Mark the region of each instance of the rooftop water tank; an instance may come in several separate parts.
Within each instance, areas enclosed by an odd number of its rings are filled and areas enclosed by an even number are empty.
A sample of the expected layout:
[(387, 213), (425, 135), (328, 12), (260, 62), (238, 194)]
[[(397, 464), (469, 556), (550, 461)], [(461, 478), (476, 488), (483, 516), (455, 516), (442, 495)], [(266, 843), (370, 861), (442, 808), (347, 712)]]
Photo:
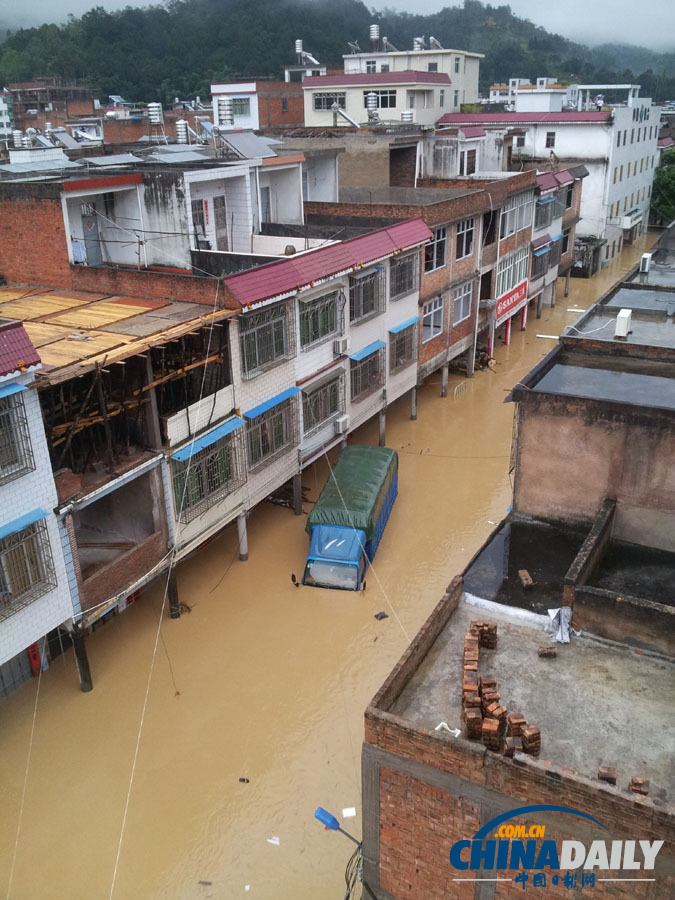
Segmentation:
[(375, 24), (371, 24), (369, 29), (369, 33), (371, 42), (378, 43), (380, 38), (379, 25)]
[(405, 123), (413, 123), (414, 119), (414, 114), (413, 110), (405, 110), (401, 112), (401, 121)]
[(233, 126), (233, 106), (232, 99), (228, 97), (220, 97), (217, 102), (218, 124), (221, 127)]
[(188, 124), (186, 120), (181, 119), (176, 121), (176, 137), (177, 143), (182, 144), (188, 144)]
[(148, 116), (150, 123), (154, 125), (158, 125), (163, 123), (163, 115), (162, 104), (158, 102), (152, 102), (147, 104)]

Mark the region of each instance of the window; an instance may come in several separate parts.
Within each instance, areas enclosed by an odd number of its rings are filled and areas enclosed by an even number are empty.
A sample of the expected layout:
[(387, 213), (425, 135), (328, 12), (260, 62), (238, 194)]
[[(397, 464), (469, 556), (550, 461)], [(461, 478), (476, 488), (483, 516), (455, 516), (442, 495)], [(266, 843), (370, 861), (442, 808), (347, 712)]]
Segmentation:
[(434, 229), (432, 241), (425, 246), (425, 272), (429, 272), (445, 266), (446, 260), (446, 227)]
[(466, 319), (471, 315), (472, 298), (473, 282), (468, 282), (454, 290), (453, 297), (454, 302), (453, 311), (453, 325), (457, 325)]
[(548, 261), (548, 266), (549, 268), (553, 266), (558, 265), (560, 261), (561, 255), (562, 238), (560, 237), (552, 242), (550, 255)]
[(545, 144), (546, 148), (555, 148), (555, 140), (556, 132), (546, 132), (546, 140)]
[(193, 229), (196, 236), (205, 236), (205, 222), (204, 201), (201, 199), (191, 200), (191, 208)]
[(623, 140), (622, 145), (624, 146), (626, 145), (627, 137), (627, 130), (624, 130), (623, 135)]
[(483, 245), (487, 246), (495, 242), (496, 236), (496, 224), (499, 218), (499, 210), (492, 210), (483, 215)]
[(399, 372), (416, 362), (417, 354), (416, 323), (396, 333), (390, 333), (389, 351), (390, 367), (390, 373), (394, 374)]
[(35, 469), (23, 399), (20, 392), (0, 398), (0, 484), (11, 481)]
[(288, 102), (288, 97), (283, 97), (282, 100), (282, 112), (288, 112), (288, 107), (289, 109)]
[(429, 62), (427, 66), (427, 71), (430, 72), (438, 72), (438, 63), (436, 62)]
[(104, 214), (107, 219), (114, 220), (115, 216), (115, 192), (107, 192), (103, 194)]
[(533, 280), (542, 276), (548, 269), (550, 262), (550, 246), (536, 251), (533, 253), (531, 269), (531, 277)]
[(315, 92), (313, 95), (313, 107), (315, 111), (330, 110), (335, 103), (340, 108), (345, 110), (345, 100), (346, 96), (345, 92)]
[(516, 195), (509, 198), (502, 211), (500, 223), (500, 240), (508, 236), (532, 225), (534, 195), (530, 192)]
[(366, 73), (374, 73), (377, 71), (376, 64), (376, 60), (366, 60)]
[(302, 398), (303, 408), (303, 430), (306, 435), (325, 423), (331, 418), (344, 411), (344, 374), (341, 369), (338, 374), (334, 373), (319, 384), (313, 385), (303, 392)]
[(172, 461), (174, 501), (181, 522), (190, 522), (239, 487), (245, 482), (245, 469), (241, 462), (240, 433), (244, 429), (239, 429), (192, 455), (192, 457), (183, 461)]
[(287, 304), (279, 304), (256, 313), (244, 315), (239, 321), (242, 364), (244, 378), (254, 377), (261, 371), (292, 356), (294, 351), (289, 324), (289, 308)]
[(45, 520), (42, 519), (20, 530), (0, 539), (0, 620), (5, 618), (51, 590), (56, 584), (48, 534)]
[(619, 147), (621, 142), (621, 133), (619, 130), (617, 133), (617, 145), (615, 146)]
[(380, 71), (383, 72), (389, 72), (390, 68), (389, 64), (383, 64), (385, 63), (381, 64)]
[(529, 259), (529, 250), (527, 246), (519, 248), (512, 253), (504, 257), (499, 261), (497, 270), (496, 297), (499, 298), (514, 288), (526, 279), (527, 275)]
[(422, 343), (426, 343), (441, 334), (443, 330), (443, 319), (444, 301), (442, 295), (434, 300), (424, 304), (423, 309), (422, 334)]
[(459, 73), (460, 71), (460, 57), (455, 57), (454, 64), (454, 69), (455, 73)]
[(363, 91), (364, 108), (368, 108), (367, 98), (370, 93), (376, 94), (377, 102), (377, 108), (395, 108), (397, 105), (397, 91), (392, 89), (387, 90), (369, 91)]
[(439, 93), (439, 107), (443, 108), (445, 104), (445, 90), (440, 88)]
[(525, 136), (523, 135), (518, 135), (516, 141), (516, 147), (521, 148), (525, 146)]
[(384, 385), (384, 347), (381, 347), (361, 360), (352, 360), (350, 372), (351, 390), (351, 396), (352, 402), (358, 402), (371, 394)]
[(474, 218), (472, 217), (457, 224), (456, 245), (456, 259), (461, 259), (472, 254), (473, 250), (474, 228)]
[(296, 405), (294, 399), (290, 398), (275, 406), (261, 415), (249, 421), (247, 428), (247, 440), (249, 465), (253, 467), (275, 456), (293, 444), (297, 443), (295, 415), (295, 409)]
[(418, 263), (419, 255), (416, 253), (402, 257), (392, 258), (390, 262), (390, 299), (397, 299), (410, 293), (418, 287), (419, 267)]
[(537, 201), (535, 209), (535, 219), (534, 226), (536, 230), (551, 225), (555, 203), (552, 198), (545, 198), (547, 199)]
[(634, 135), (635, 129), (631, 129), (631, 144), (635, 143), (634, 142)]
[(232, 111), (234, 116), (250, 116), (250, 98), (232, 98)]
[[(563, 230), (563, 235), (561, 243), (562, 244), (561, 249), (561, 255), (565, 255), (569, 250), (569, 244), (570, 230)], [(612, 256), (614, 255), (612, 250)]]
[(476, 150), (460, 151), (459, 172), (460, 175), (470, 175), (475, 173), (476, 169)]
[(459, 105), (459, 90), (454, 90), (453, 99), (453, 103), (454, 107), (458, 107)]
[(353, 323), (384, 311), (386, 300), (384, 285), (384, 270), (381, 266), (377, 269), (363, 276), (351, 277), (349, 290), (350, 322)]
[(343, 313), (345, 298), (342, 292), (337, 291), (310, 301), (299, 303), (299, 315), (300, 347), (305, 349), (326, 338), (341, 332), (343, 327)]
[(574, 189), (574, 185), (570, 185), (567, 189), (565, 199), (565, 209), (569, 209), (572, 207), (573, 203)]

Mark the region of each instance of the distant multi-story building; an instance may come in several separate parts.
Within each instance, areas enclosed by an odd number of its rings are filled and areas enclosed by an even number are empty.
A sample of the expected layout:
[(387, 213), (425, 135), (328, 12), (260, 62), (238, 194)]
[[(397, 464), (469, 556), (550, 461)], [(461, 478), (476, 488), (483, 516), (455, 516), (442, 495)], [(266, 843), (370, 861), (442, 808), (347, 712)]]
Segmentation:
[(5, 90), (0, 92), (0, 141), (8, 141), (11, 137), (14, 126), (14, 120), (12, 96), (10, 92)]
[(213, 112), (213, 121), (216, 126), (233, 125), (237, 128), (256, 130), (272, 127), (302, 127), (304, 116), (302, 85), (295, 81), (247, 81), (239, 82), (215, 83), (211, 85)]

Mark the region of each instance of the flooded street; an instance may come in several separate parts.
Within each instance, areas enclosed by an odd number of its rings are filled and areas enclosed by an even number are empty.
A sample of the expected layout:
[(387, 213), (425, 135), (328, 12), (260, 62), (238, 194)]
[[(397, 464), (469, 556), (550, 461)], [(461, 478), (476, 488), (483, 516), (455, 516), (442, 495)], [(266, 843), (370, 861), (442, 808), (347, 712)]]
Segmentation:
[[(342, 822), (346, 829), (360, 837), (360, 758), (364, 708), (442, 594), (447, 583), (468, 561), (512, 502), (508, 471), (514, 406), (502, 402), (508, 389), (555, 345), (537, 334), (556, 335), (577, 317), (570, 307), (586, 308), (630, 268), (659, 235), (646, 236), (592, 280), (572, 279), (568, 299), (559, 281), (557, 308), (544, 308), (540, 321), (530, 316), (526, 333), (513, 328), (511, 346), (496, 342), (497, 370), (477, 373), (455, 400), (452, 390), (465, 379), (451, 372), (448, 399), (440, 398), (440, 372), (418, 394), (418, 421), (410, 421), (408, 396), (387, 409), (387, 445), (400, 453), (399, 497), (363, 594), (294, 588), (290, 576), (300, 572), (307, 552), (306, 517), (264, 502), (249, 519), (249, 563), (237, 561), (236, 524), (177, 570), (181, 601), (193, 608), (179, 620), (164, 618), (145, 705), (165, 584), (155, 584), (136, 604), (87, 639), (94, 691), (81, 694), (72, 653), (59, 657), (39, 681), (33, 679), (2, 703), (0, 798), (0, 895), (20, 900), (96, 900), (100, 898), (251, 898), (307, 900), (342, 896), (344, 867), (353, 847), (342, 835), (325, 831), (312, 816), (318, 804), (340, 817), (343, 807), (356, 807), (358, 817)], [(302, 475), (310, 499), (317, 498), (329, 472), (325, 458)], [(352, 442), (377, 443), (377, 419), (352, 438)]]

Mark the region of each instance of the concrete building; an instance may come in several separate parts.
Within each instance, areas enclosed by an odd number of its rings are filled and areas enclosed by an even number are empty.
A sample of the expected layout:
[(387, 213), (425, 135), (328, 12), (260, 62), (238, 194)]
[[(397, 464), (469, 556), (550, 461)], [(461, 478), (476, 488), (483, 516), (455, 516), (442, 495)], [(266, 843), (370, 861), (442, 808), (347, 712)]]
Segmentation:
[(394, 49), (385, 36), (380, 41), (379, 26), (371, 26), (371, 51), (360, 51), (357, 42), (352, 47), (352, 53), (343, 56), (345, 74), (399, 73), (411, 71), (447, 74), (453, 85), (444, 98), (449, 110), (459, 111), (461, 105), (478, 102), (479, 97), (478, 90), (480, 60), (484, 58), (484, 54), (460, 50), (443, 48), (433, 36), (429, 40), (430, 48), (426, 48), (425, 38), (415, 38), (413, 50), (401, 51)]
[(80, 115), (93, 115), (95, 111), (93, 93), (89, 87), (62, 79), (58, 76), (47, 76), (21, 83), (9, 83), (5, 88), (11, 95), (15, 127), (22, 130), (32, 127), (43, 129), (47, 121), (55, 125), (63, 124), (67, 118)]
[[(37, 392), (33, 390), (35, 374), (42, 367), (40, 356), (21, 323), (1, 317), (0, 322), (0, 697), (4, 696), (33, 674), (38, 674), (48, 652), (43, 639), (51, 631), (72, 618), (74, 610), (66, 564), (71, 557), (67, 539), (54, 512), (57, 497)], [(21, 297), (24, 291), (14, 291), (14, 297)]]
[[(635, 96), (635, 86), (616, 86), (629, 88), (626, 101), (601, 110), (552, 112), (546, 111), (465, 115), (447, 114), (438, 122), (442, 127), (480, 126), (487, 130), (494, 129), (506, 135), (516, 127), (524, 130), (517, 138), (510, 165), (517, 170), (532, 167), (542, 171), (584, 165), (589, 173), (585, 181), (577, 235), (575, 275), (592, 275), (604, 262), (608, 262), (620, 252), (624, 242), (629, 242), (646, 230), (657, 151), (659, 108), (652, 107), (651, 100)], [(602, 87), (579, 85), (579, 99), (583, 89)]]
[(0, 141), (10, 141), (14, 127), (14, 118), (13, 111), (12, 96), (10, 91), (0, 91)]
[(302, 126), (304, 119), (303, 92), (299, 83), (287, 80), (282, 82), (274, 81), (261, 81), (214, 83), (211, 88), (214, 125), (225, 127), (229, 123), (224, 120), (224, 115), (231, 116), (235, 128), (257, 130), (278, 126), (297, 127)]
[[(661, 693), (675, 690), (673, 611), (675, 572), (675, 496), (671, 473), (675, 459), (675, 397), (672, 374), (673, 254), (670, 234), (655, 254), (647, 272), (615, 288), (563, 333), (559, 345), (513, 389), (511, 399), (517, 404), (511, 467), (515, 474), (513, 508), (447, 591), (366, 710), (362, 759), (364, 883), (372, 897), (388, 898), (459, 896), (479, 900), (515, 897), (523, 890), (543, 900), (587, 887), (608, 898), (630, 881), (630, 897), (658, 900), (673, 893), (675, 852), (674, 779), (669, 760), (675, 733), (662, 714)], [(521, 844), (498, 839), (500, 821), (519, 826), (543, 825), (553, 856), (540, 863), (541, 836), (522, 845), (527, 858), (511, 855)], [(642, 851), (606, 864), (587, 855), (591, 846), (604, 848), (607, 834)], [(552, 648), (549, 609), (575, 629)], [(561, 840), (577, 840), (583, 859), (562, 861)]]

